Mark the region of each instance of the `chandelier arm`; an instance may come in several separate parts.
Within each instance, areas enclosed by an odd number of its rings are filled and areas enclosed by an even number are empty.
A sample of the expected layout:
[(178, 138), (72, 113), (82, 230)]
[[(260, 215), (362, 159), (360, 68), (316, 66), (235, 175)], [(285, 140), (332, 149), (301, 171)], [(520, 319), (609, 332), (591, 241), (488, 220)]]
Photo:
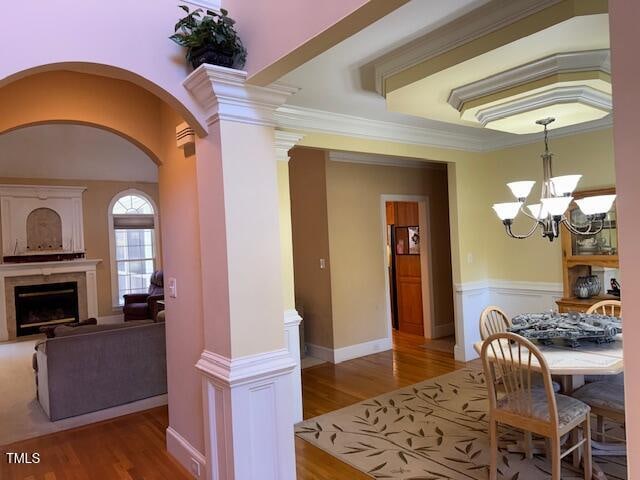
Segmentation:
[(568, 219), (564, 218), (563, 217), (562, 224), (563, 222), (570, 232), (576, 235), (587, 236), (595, 235), (601, 232), (604, 228), (604, 220), (597, 220), (600, 224), (596, 230), (592, 230), (593, 224), (596, 222), (591, 222), (586, 230), (581, 230), (570, 222)]
[(539, 222), (540, 220), (529, 213), (525, 210), (524, 206), (521, 206), (519, 211), (532, 220)]
[(515, 239), (525, 239), (530, 237), (534, 234), (536, 229), (540, 225), (544, 224), (538, 220), (534, 223), (532, 228), (528, 232), (524, 234), (517, 234), (513, 232), (512, 227), (513, 222), (510, 220), (508, 221), (504, 221), (503, 223), (505, 226), (506, 231), (509, 236)]

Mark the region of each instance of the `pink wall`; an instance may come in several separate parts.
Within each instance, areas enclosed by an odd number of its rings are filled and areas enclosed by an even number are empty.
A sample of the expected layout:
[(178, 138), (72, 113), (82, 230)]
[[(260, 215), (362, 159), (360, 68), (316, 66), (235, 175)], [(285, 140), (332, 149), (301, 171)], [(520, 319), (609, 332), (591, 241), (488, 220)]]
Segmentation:
[[(409, 0), (276, 0), (223, 0), (223, 5), (237, 21), (241, 37), (249, 53), (246, 67), (251, 81), (262, 85), (270, 83), (296, 67), (403, 4)], [(342, 25), (320, 40), (313, 44), (309, 42), (342, 20)], [(295, 58), (283, 62), (281, 66), (265, 71), (270, 65), (295, 53)], [(293, 52), (307, 46), (307, 52)]]
[(165, 150), (159, 171), (160, 211), (165, 282), (171, 277), (177, 278), (178, 298), (166, 297), (166, 308), (167, 364), (170, 426), (202, 453), (205, 454), (201, 375), (194, 367), (204, 349), (201, 276), (200, 271), (200, 239), (198, 197), (196, 179), (196, 156), (187, 154), (175, 146), (175, 126), (182, 121), (173, 111), (166, 107), (162, 111), (162, 127)]
[[(121, 76), (148, 89), (177, 110), (187, 119), (196, 123), (199, 133), (204, 133), (203, 111), (182, 86), (182, 82), (188, 73), (182, 49), (168, 39), (176, 20), (183, 12), (177, 8), (178, 1), (138, 0), (81, 1), (73, 0), (24, 0), (20, 2), (0, 2), (0, 19), (22, 18), (26, 21), (7, 21), (0, 30), (0, 45), (3, 45), (0, 66), (0, 86), (33, 69), (61, 69), (54, 64), (64, 64), (64, 68), (79, 69), (91, 73), (105, 73), (110, 76)], [(110, 66), (105, 72), (104, 66)]]
[(637, 213), (640, 197), (638, 186), (640, 179), (640, 125), (637, 120), (640, 109), (640, 93), (638, 86), (640, 71), (637, 48), (638, 42), (638, 20), (640, 16), (640, 2), (627, 0), (614, 0), (609, 2), (612, 62), (613, 97), (615, 117), (614, 126), (614, 144), (617, 185), (617, 211), (619, 222), (619, 240), (624, 326), (624, 352), (627, 417), (628, 461), (629, 479), (640, 478), (640, 457), (637, 453), (640, 448), (640, 417), (637, 413), (640, 402), (640, 329), (640, 304), (636, 300), (640, 292), (640, 251), (637, 246), (640, 235), (640, 220)]

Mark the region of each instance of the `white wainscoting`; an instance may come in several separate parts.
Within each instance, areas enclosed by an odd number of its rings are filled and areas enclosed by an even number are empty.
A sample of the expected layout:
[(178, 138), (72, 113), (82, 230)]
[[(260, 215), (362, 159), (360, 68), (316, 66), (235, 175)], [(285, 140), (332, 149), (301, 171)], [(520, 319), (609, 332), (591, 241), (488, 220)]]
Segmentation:
[(300, 337), (300, 325), (302, 318), (295, 309), (284, 311), (285, 345), (291, 357), (296, 363), (296, 367), (292, 375), (293, 390), (292, 394), (295, 403), (294, 414), (294, 424), (303, 421), (302, 391), (301, 372)]
[(296, 480), (293, 420), (295, 403), (292, 391), (296, 362), (286, 349), (231, 359), (205, 350), (196, 366), (203, 375), (203, 390), (205, 410), (207, 465), (207, 480), (229, 479), (242, 480)]
[(505, 281), (501, 280), (488, 280), (479, 282), (471, 282), (454, 285), (455, 299), (454, 305), (456, 324), (456, 337), (455, 356), (456, 360), (466, 362), (479, 357), (472, 346), (480, 340), (479, 329), (479, 320), (480, 314), (484, 308), (490, 305), (500, 306), (510, 317), (525, 312), (539, 312), (557, 308), (555, 301), (562, 297), (562, 283)]

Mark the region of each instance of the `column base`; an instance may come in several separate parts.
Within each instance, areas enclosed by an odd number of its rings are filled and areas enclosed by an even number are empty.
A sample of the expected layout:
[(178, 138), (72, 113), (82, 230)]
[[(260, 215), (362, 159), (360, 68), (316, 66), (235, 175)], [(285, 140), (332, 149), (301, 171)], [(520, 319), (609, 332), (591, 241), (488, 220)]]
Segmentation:
[(292, 480), (296, 479), (294, 436), (293, 428), (296, 403), (292, 393), (296, 364), (287, 350), (283, 349), (250, 356), (232, 359), (205, 350), (195, 367), (204, 375), (203, 386), (207, 456), (207, 478), (211, 480)]
[(295, 404), (294, 409), (294, 424), (303, 421), (302, 386), (301, 378), (300, 339), (299, 327), (302, 319), (296, 310), (292, 309), (284, 312), (285, 344), (288, 351), (291, 357), (297, 364), (292, 376), (293, 390), (293, 396)]

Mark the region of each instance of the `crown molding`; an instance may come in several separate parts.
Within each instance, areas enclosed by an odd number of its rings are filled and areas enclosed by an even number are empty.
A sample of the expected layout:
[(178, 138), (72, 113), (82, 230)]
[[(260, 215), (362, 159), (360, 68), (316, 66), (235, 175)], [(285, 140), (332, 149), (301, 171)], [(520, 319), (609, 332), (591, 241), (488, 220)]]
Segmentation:
[(377, 59), (373, 64), (376, 91), (381, 95), (386, 96), (386, 80), (397, 73), (500, 29), (544, 9), (561, 2), (563, 0), (511, 0), (507, 2), (494, 0), (411, 42)]
[[(553, 129), (549, 131), (553, 139), (607, 129), (613, 127), (613, 118), (611, 114), (600, 119), (596, 120)], [(486, 144), (484, 151), (494, 151), (522, 145), (540, 142), (542, 136), (538, 133), (522, 134), (506, 134)]]
[(447, 101), (455, 110), (462, 111), (466, 102), (498, 92), (557, 74), (592, 71), (601, 71), (610, 75), (610, 51), (606, 49), (579, 52), (559, 53), (499, 73), (478, 81), (453, 89)]
[(442, 169), (446, 168), (446, 164), (436, 164), (423, 160), (402, 157), (362, 153), (356, 152), (334, 151), (329, 151), (329, 160), (335, 162), (339, 162), (371, 165), (426, 169)]
[(247, 72), (208, 64), (203, 64), (195, 70), (184, 80), (183, 85), (196, 99), (206, 111), (207, 124), (210, 125), (220, 120), (225, 120), (258, 125), (275, 126), (273, 115), (276, 109), (285, 103), (288, 97), (297, 92), (297, 88), (275, 83), (265, 87), (260, 87), (246, 84)]
[(290, 159), (288, 151), (294, 146), (304, 137), (304, 134), (288, 132), (280, 130), (275, 130), (274, 145), (277, 160), (288, 162)]
[(485, 143), (481, 136), (461, 133), (454, 133), (446, 131), (406, 125), (397, 123), (375, 120), (349, 115), (334, 113), (326, 111), (294, 106), (282, 106), (275, 113), (276, 124), (279, 128), (302, 131), (331, 134), (382, 141), (386, 141), (425, 146), (474, 151), (481, 151)]
[[(485, 130), (477, 127), (478, 135), (467, 135), (441, 131), (389, 122), (370, 120), (365, 118), (300, 107), (284, 106), (275, 111), (276, 127), (299, 132), (321, 133), (374, 140), (467, 151), (474, 152), (487, 152), (541, 141), (539, 133), (521, 134), (498, 133), (489, 138), (484, 134)], [(609, 128), (613, 125), (611, 114), (602, 119), (553, 129), (553, 137), (561, 137)]]
[(559, 87), (512, 101), (509, 101), (482, 109), (476, 112), (476, 118), (484, 128), (490, 123), (516, 115), (550, 106), (559, 104), (576, 102), (608, 113), (612, 111), (612, 102), (610, 94), (595, 89), (588, 86), (579, 86), (575, 87)]

